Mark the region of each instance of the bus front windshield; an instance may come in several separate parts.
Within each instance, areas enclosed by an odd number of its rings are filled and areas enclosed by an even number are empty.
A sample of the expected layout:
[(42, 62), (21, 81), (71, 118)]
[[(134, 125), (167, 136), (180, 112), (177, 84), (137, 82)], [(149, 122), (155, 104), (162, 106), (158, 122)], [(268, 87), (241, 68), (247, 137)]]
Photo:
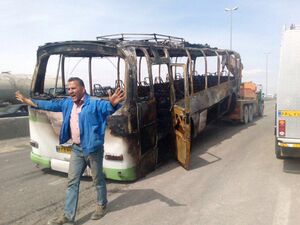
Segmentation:
[(124, 59), (117, 57), (65, 57), (62, 55), (51, 55), (48, 60), (45, 74), (44, 93), (55, 97), (58, 96), (63, 96), (67, 95), (67, 82), (70, 77), (79, 77), (84, 81), (87, 93), (92, 96), (103, 97), (108, 97), (108, 90), (114, 91), (118, 87), (124, 90), (125, 66)]

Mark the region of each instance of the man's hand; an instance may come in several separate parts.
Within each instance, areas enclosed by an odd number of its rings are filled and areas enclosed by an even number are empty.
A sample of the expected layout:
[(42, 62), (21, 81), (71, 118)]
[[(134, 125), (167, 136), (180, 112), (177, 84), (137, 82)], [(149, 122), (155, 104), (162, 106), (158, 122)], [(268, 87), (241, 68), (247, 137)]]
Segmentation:
[(33, 103), (31, 99), (24, 97), (18, 90), (15, 94), (17, 100), (19, 100), (21, 102), (26, 104), (30, 106), (36, 107), (38, 106), (34, 103)]
[(119, 103), (125, 99), (125, 95), (124, 91), (119, 88), (118, 87), (112, 96), (110, 91), (108, 92), (109, 96), (108, 98), (113, 107), (114, 107)]

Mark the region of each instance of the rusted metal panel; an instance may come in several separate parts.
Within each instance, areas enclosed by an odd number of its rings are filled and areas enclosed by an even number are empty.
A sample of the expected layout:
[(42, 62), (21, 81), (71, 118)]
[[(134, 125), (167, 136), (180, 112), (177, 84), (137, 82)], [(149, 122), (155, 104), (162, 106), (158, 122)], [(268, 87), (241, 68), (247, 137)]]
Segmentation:
[(189, 114), (184, 111), (187, 109), (175, 105), (173, 111), (173, 124), (175, 136), (176, 157), (179, 162), (185, 169), (189, 169), (190, 156), (191, 140), (191, 132), (190, 119)]

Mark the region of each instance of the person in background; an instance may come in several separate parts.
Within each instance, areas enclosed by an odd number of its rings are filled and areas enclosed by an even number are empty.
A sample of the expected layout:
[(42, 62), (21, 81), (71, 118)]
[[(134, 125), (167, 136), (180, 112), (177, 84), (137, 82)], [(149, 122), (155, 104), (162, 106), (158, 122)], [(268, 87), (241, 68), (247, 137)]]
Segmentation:
[(68, 80), (68, 91), (69, 97), (57, 100), (35, 100), (24, 97), (20, 92), (16, 92), (16, 98), (20, 101), (30, 106), (40, 109), (63, 113), (63, 120), (60, 135), (60, 145), (71, 139), (73, 144), (69, 167), (68, 178), (68, 184), (66, 194), (64, 213), (62, 216), (54, 218), (48, 221), (48, 225), (74, 224), (78, 201), (80, 179), (87, 165), (90, 167), (93, 181), (97, 194), (96, 211), (92, 214), (91, 219), (96, 220), (104, 216), (106, 212), (107, 198), (107, 193), (105, 179), (103, 172), (103, 151), (104, 137), (106, 125), (106, 118), (117, 110), (120, 106), (120, 102), (124, 100), (125, 96), (123, 91), (118, 87), (113, 95), (109, 92), (108, 101), (100, 99), (92, 99), (86, 92), (84, 83), (79, 77), (73, 77)]

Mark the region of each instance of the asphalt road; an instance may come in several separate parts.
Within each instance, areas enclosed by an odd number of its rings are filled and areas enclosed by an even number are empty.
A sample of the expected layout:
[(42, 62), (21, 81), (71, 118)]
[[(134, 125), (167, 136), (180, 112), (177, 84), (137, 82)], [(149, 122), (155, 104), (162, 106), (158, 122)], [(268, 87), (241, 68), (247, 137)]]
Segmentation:
[[(275, 158), (273, 129), (274, 123), (274, 101), (267, 101), (264, 117), (247, 126), (243, 125), (220, 122), (211, 126), (200, 136), (194, 140), (191, 156), (191, 169), (187, 171), (171, 160), (144, 178), (134, 183), (122, 183), (108, 182), (109, 206), (107, 215), (99, 221), (90, 221), (89, 218), (94, 208), (95, 193), (90, 179), (86, 178), (82, 180), (77, 219), (77, 224), (99, 225), (103, 224), (134, 225), (177, 225), (263, 225), (267, 224), (276, 225), (288, 225), (299, 224), (300, 218), (298, 211), (300, 207), (300, 182), (299, 178), (300, 168), (300, 159), (279, 160)], [(61, 214), (64, 202), (67, 175), (35, 167), (29, 160), (30, 147), (25, 144), (27, 139), (16, 139), (8, 143), (1, 142), (5, 147), (0, 150), (0, 224), (45, 224), (49, 218)]]
[[(7, 141), (0, 141), (0, 145), (3, 146), (0, 150), (0, 225), (17, 224), (46, 224), (49, 219), (63, 213), (64, 200), (67, 181), (67, 175), (62, 173), (36, 167), (30, 160), (30, 153), (31, 149), (29, 145), (29, 138), (20, 138)], [(95, 192), (90, 178), (86, 177), (81, 180), (78, 216), (80, 219), (79, 224), (83, 224), (90, 218), (85, 216), (94, 210), (95, 203)], [(115, 192), (119, 192), (120, 189), (125, 188), (129, 184), (115, 183), (108, 182), (108, 195), (110, 196)]]

